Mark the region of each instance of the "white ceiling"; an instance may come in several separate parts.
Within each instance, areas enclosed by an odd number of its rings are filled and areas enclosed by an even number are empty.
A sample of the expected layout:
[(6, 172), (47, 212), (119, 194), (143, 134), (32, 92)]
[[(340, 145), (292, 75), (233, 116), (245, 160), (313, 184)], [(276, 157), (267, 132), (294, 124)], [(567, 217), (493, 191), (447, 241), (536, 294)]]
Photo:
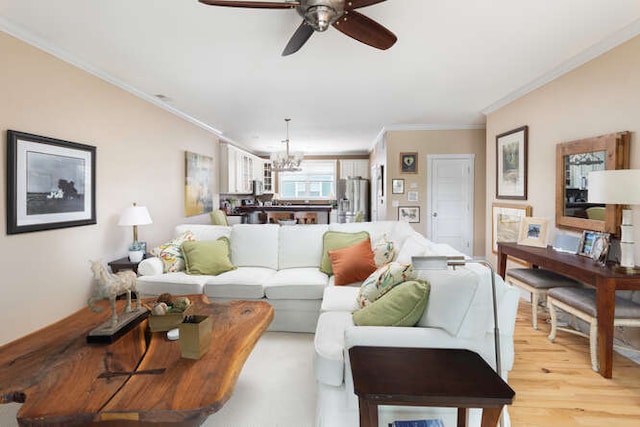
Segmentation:
[[(204, 126), (220, 132), (224, 138), (259, 154), (281, 149), (285, 133), (284, 117), (292, 118), (290, 129), (291, 149), (317, 154), (367, 152), (384, 129), (455, 128), (484, 127), (484, 114), (616, 45), (640, 33), (640, 0), (391, 0), (358, 10), (396, 33), (399, 41), (388, 51), (378, 51), (349, 38), (331, 27), (326, 33), (316, 33), (298, 53), (288, 57), (280, 57), (283, 48), (302, 20), (294, 10), (241, 9), (206, 6), (194, 0), (0, 0), (0, 29), (29, 42)], [(169, 98), (166, 104), (153, 97), (159, 93)]]

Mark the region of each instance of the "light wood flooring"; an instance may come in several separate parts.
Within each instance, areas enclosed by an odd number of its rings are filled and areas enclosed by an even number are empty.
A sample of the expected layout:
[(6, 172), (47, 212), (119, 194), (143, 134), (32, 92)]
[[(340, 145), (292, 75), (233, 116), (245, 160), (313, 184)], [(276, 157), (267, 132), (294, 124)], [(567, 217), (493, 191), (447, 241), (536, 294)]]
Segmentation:
[(539, 330), (534, 330), (531, 325), (531, 310), (529, 301), (520, 300), (515, 332), (515, 361), (513, 370), (509, 374), (509, 383), (516, 392), (516, 398), (509, 410), (513, 427), (571, 426), (622, 427), (640, 426), (640, 365), (614, 351), (613, 379), (605, 379), (591, 369), (588, 339), (559, 331), (554, 344), (547, 339), (550, 327), (546, 313), (539, 313)]

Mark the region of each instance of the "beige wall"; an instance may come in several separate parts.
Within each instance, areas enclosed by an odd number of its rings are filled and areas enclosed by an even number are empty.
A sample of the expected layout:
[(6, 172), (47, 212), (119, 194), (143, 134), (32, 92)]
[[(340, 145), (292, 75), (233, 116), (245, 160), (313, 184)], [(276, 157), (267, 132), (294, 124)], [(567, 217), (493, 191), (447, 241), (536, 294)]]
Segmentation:
[[(640, 168), (640, 152), (638, 134), (640, 127), (640, 37), (637, 37), (489, 115), (487, 119), (487, 214), (490, 219), (491, 204), (495, 199), (495, 135), (523, 125), (529, 125), (529, 145), (528, 200), (521, 202), (533, 206), (533, 215), (548, 218), (551, 222), (550, 243), (558, 232), (571, 233), (555, 228), (555, 149), (557, 143), (621, 131), (631, 131), (630, 168)], [(617, 331), (617, 336), (640, 349), (640, 330), (636, 328), (626, 328)], [(635, 228), (635, 241), (640, 243), (640, 206), (633, 209)], [(491, 222), (487, 220), (486, 227), (487, 236), (491, 236)], [(640, 250), (636, 249), (635, 262), (640, 265)], [(489, 239), (486, 243), (486, 253), (491, 254)], [(639, 186), (637, 182), (628, 185)]]
[[(473, 130), (435, 130), (413, 131), (391, 131), (386, 134), (385, 196), (386, 212), (386, 220), (397, 220), (397, 207), (393, 207), (392, 202), (397, 199), (400, 206), (420, 206), (420, 223), (411, 224), (415, 230), (429, 237), (427, 229), (427, 156), (437, 154), (474, 154), (475, 185), (474, 190), (474, 243), (473, 254), (479, 256), (484, 255), (485, 245), (485, 166), (485, 157), (486, 153), (485, 144), (486, 134), (483, 128)], [(400, 174), (400, 152), (418, 152), (418, 174)], [(400, 178), (405, 179), (405, 195), (395, 195), (390, 193), (391, 183), (393, 178)], [(419, 203), (407, 201), (407, 191), (419, 191)], [(411, 188), (411, 184), (416, 184), (418, 188)]]
[[(97, 176), (97, 225), (12, 235), (0, 234), (2, 284), (2, 309), (0, 315), (0, 345), (61, 318), (84, 306), (91, 290), (92, 281), (88, 260), (101, 259), (107, 261), (126, 255), (127, 246), (132, 239), (131, 227), (118, 227), (117, 223), (120, 212), (134, 201), (148, 207), (154, 224), (139, 227), (139, 238), (153, 246), (170, 237), (173, 227), (179, 222), (207, 222), (208, 216), (184, 218), (184, 150), (191, 151), (218, 158), (217, 139), (214, 135), (87, 73), (5, 34), (0, 32), (0, 51), (4, 60), (0, 72), (0, 129), (2, 144), (0, 160), (4, 170), (0, 175), (0, 221), (6, 225), (6, 130), (10, 129), (97, 146)], [(218, 192), (216, 178), (213, 192)]]

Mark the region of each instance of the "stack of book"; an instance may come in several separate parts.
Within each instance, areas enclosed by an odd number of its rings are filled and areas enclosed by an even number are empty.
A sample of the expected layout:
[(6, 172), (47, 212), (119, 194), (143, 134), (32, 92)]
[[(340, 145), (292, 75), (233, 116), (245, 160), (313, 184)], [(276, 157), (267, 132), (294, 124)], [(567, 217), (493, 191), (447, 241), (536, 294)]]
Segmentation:
[(440, 419), (428, 419), (430, 420), (422, 419), (424, 420), (395, 421), (388, 424), (388, 427), (445, 427), (443, 421)]

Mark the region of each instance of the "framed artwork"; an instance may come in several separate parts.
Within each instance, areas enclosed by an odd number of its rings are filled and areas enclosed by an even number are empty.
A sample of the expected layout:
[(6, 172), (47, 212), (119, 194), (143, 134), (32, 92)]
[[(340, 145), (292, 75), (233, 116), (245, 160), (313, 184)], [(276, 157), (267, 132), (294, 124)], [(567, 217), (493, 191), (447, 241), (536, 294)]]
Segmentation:
[(417, 206), (413, 207), (408, 207), (398, 207), (398, 221), (405, 221), (411, 223), (420, 223), (420, 208)]
[(578, 254), (583, 256), (590, 257), (601, 262), (605, 260), (608, 252), (610, 236), (608, 233), (603, 233), (585, 230), (582, 234), (579, 247)]
[(418, 173), (417, 164), (418, 159), (417, 158), (418, 154), (414, 152), (412, 153), (400, 153), (400, 169), (401, 173), (414, 173), (414, 174)]
[(517, 243), (523, 245), (539, 247), (545, 248), (547, 246), (548, 232), (548, 221), (546, 218), (532, 217), (522, 217), (521, 222), (520, 229)]
[(493, 203), (492, 208), (492, 250), (494, 254), (498, 252), (497, 242), (517, 242), (522, 218), (531, 216), (532, 207), (528, 205), (517, 205), (497, 203)]
[(418, 202), (418, 191), (409, 191), (407, 194), (407, 200), (411, 202)]
[(527, 155), (528, 133), (528, 126), (524, 126), (501, 134), (496, 137), (496, 198), (501, 199), (508, 199), (527, 200)]
[(7, 130), (7, 234), (12, 234), (96, 224), (95, 180), (96, 176), (96, 147), (12, 130)]
[(198, 154), (186, 151), (185, 154), (185, 212), (186, 216), (192, 216), (212, 212), (213, 210), (213, 198), (211, 181), (213, 174), (213, 158), (208, 156)]
[(392, 179), (392, 194), (404, 194), (404, 179)]

